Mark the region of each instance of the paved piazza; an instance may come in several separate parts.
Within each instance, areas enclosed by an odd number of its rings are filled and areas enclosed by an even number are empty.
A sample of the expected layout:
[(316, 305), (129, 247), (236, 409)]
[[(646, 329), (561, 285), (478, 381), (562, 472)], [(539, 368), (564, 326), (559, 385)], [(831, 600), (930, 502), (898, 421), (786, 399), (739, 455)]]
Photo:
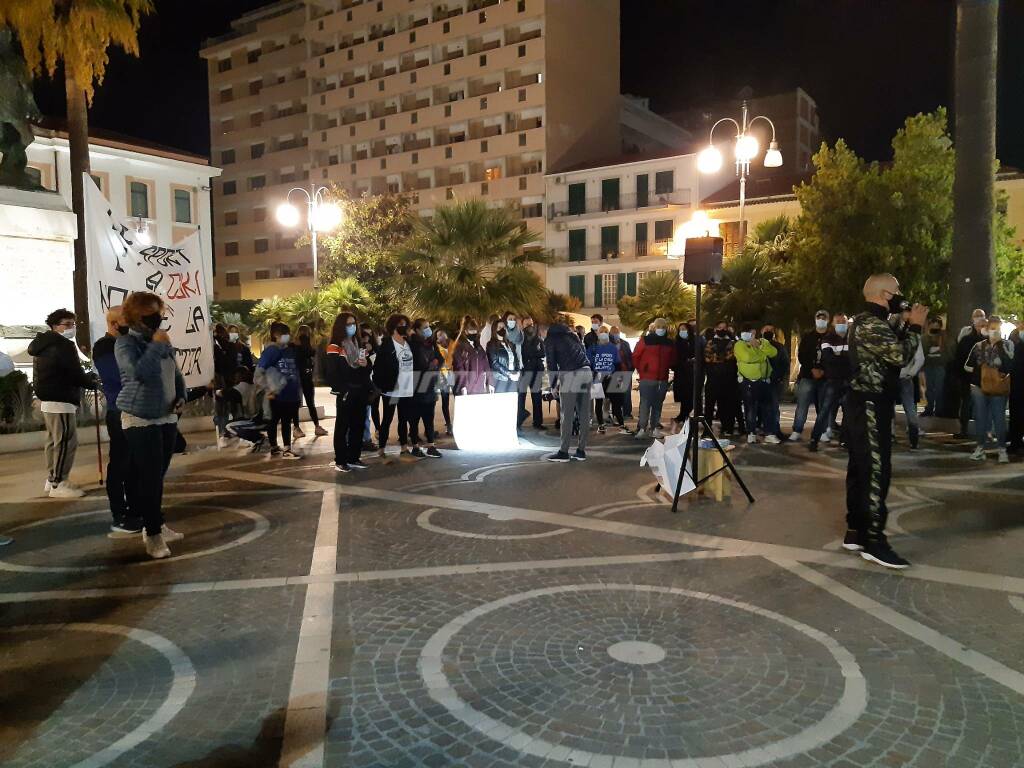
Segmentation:
[[(422, 766), (649, 768), (831, 767), (1008, 768), (1024, 765), (1024, 464), (968, 463), (969, 446), (932, 436), (915, 455), (897, 447), (890, 527), (893, 543), (915, 566), (902, 574), (884, 571), (841, 551), (844, 454), (834, 447), (813, 455), (802, 445), (743, 446), (734, 453), (758, 501), (694, 499), (674, 516), (638, 460), (644, 446), (625, 436), (594, 436), (589, 462), (555, 465), (540, 460), (555, 439), (529, 432), (523, 450), (499, 455), (446, 451), (444, 460), (374, 462), (368, 472), (338, 475), (330, 469), (330, 440), (303, 441), (307, 459), (289, 464), (201, 446), (174, 462), (167, 488), (168, 522), (187, 536), (168, 561), (146, 561), (137, 542), (111, 542), (103, 491), (66, 503), (37, 497), (42, 456), (0, 457), (0, 532), (17, 540), (0, 551), (0, 765), (16, 768), (254, 768), (276, 766), (351, 768)], [(92, 453), (83, 447), (75, 476), (87, 481)]]

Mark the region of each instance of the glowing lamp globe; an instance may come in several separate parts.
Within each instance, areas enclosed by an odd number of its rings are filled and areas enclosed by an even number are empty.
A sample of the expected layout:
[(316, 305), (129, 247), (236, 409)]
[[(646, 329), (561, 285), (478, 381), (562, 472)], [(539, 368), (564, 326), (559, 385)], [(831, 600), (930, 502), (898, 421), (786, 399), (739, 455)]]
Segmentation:
[(697, 161), (698, 170), (702, 173), (707, 174), (712, 174), (716, 173), (721, 169), (723, 161), (721, 152), (713, 146), (709, 146), (698, 154)]
[(281, 204), (277, 207), (275, 215), (277, 220), (282, 226), (291, 228), (297, 226), (300, 220), (300, 213), (297, 207), (287, 202)]
[(140, 243), (145, 246), (148, 246), (152, 244), (152, 238), (146, 225), (137, 231), (137, 238)]
[(770, 168), (774, 168), (782, 166), (783, 160), (781, 153), (778, 147), (778, 143), (773, 140), (770, 144), (764, 159), (764, 166)]
[(325, 232), (333, 230), (340, 225), (343, 216), (341, 208), (337, 204), (331, 203), (324, 203), (316, 206), (313, 213), (313, 217), (312, 221), (313, 227), (317, 232)]
[(756, 138), (750, 135), (742, 135), (737, 138), (735, 149), (735, 156), (736, 160), (742, 163), (748, 163), (758, 154), (759, 146)]

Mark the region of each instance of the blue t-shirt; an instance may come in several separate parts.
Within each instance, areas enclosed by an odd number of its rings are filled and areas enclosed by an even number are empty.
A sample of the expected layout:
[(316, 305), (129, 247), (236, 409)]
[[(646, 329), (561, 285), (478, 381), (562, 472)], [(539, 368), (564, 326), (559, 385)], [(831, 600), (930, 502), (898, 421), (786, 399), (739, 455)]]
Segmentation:
[(265, 369), (275, 367), (286, 380), (285, 386), (275, 397), (282, 402), (301, 402), (301, 388), (298, 369), (295, 358), (294, 349), (290, 346), (282, 347), (276, 344), (272, 344), (264, 349), (259, 360), (258, 367)]
[(608, 341), (608, 343), (599, 343), (590, 347), (586, 350), (588, 358), (595, 373), (603, 375), (611, 374), (617, 370), (620, 360), (618, 346)]

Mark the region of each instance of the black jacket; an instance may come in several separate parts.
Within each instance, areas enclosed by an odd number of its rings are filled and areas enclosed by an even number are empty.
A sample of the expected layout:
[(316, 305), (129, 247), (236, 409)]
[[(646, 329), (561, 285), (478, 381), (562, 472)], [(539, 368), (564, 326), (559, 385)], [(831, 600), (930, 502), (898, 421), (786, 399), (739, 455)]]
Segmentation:
[(586, 333), (583, 340), (584, 346), (586, 348), (599, 344), (599, 338), (597, 333), (592, 329)]
[(53, 330), (38, 334), (29, 345), (27, 351), (33, 358), (33, 384), (36, 396), (40, 401), (57, 402), (80, 405), (82, 388), (97, 389), (97, 378), (83, 371), (74, 342)]
[(415, 335), (410, 335), (408, 340), (413, 357), (414, 383), (414, 392), (413, 399), (417, 402), (431, 403), (437, 399), (438, 382), (440, 369), (443, 363), (443, 359), (436, 344), (432, 339), (424, 341), (422, 337)]
[[(354, 361), (349, 361), (345, 355), (343, 345), (330, 343), (326, 348), (325, 365), (324, 369), (327, 382), (334, 394), (339, 395), (354, 394), (367, 395), (371, 388), (371, 375), (374, 365), (368, 360), (372, 350), (366, 352), (367, 356), (367, 366), (360, 366)], [(365, 344), (361, 346), (365, 350)]]
[(372, 380), (375, 387), (382, 393), (393, 392), (397, 384), (399, 375), (399, 364), (395, 344), (392, 337), (388, 336), (382, 342), (377, 351), (373, 367)]
[(677, 331), (675, 340), (676, 358), (673, 368), (674, 375), (673, 386), (673, 394), (677, 401), (691, 391), (692, 395), (692, 381), (694, 369), (694, 335), (692, 331), (687, 339), (680, 338)]
[(983, 341), (987, 338), (972, 327), (971, 331), (958, 341), (954, 356), (955, 369), (960, 378), (965, 381), (970, 381), (971, 375), (963, 370), (971, 352), (977, 343)]
[(567, 372), (591, 368), (583, 345), (573, 331), (563, 324), (557, 323), (550, 326), (545, 344), (548, 371), (553, 374), (562, 371)]
[(826, 379), (833, 381), (848, 381), (852, 373), (849, 355), (848, 336), (839, 334), (833, 330), (824, 335), (820, 345), (820, 366), (825, 372)]
[(301, 381), (312, 381), (315, 367), (316, 348), (312, 346), (307, 346), (299, 343), (293, 345), (295, 353), (296, 364)]
[(802, 335), (798, 347), (798, 361), (800, 365), (798, 379), (813, 378), (811, 370), (816, 368), (821, 369), (821, 344), (826, 335), (825, 333), (819, 333), (816, 329)]
[(231, 388), (234, 384), (234, 377), (238, 364), (238, 356), (233, 344), (229, 341), (225, 341), (214, 336), (213, 349), (215, 380), (218, 387), (223, 388)]
[(523, 370), (536, 372), (544, 370), (545, 364), (545, 345), (534, 327), (533, 332), (528, 332), (524, 331), (524, 337), (521, 345)]

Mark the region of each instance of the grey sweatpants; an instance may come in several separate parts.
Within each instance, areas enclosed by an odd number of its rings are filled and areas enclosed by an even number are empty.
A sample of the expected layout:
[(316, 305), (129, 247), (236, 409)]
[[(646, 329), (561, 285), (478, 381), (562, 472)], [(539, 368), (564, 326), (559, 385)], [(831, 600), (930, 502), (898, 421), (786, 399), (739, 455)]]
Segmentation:
[(572, 436), (573, 421), (578, 417), (579, 423), (578, 448), (585, 451), (591, 420), (591, 386), (593, 382), (593, 374), (589, 368), (577, 371), (563, 372), (558, 373), (559, 398), (561, 423), (560, 428), (560, 451), (568, 452)]
[(77, 413), (49, 413), (43, 412), (43, 417), (47, 435), (44, 451), (47, 464), (49, 482), (55, 485), (67, 479), (73, 466), (78, 443), (77, 436)]

